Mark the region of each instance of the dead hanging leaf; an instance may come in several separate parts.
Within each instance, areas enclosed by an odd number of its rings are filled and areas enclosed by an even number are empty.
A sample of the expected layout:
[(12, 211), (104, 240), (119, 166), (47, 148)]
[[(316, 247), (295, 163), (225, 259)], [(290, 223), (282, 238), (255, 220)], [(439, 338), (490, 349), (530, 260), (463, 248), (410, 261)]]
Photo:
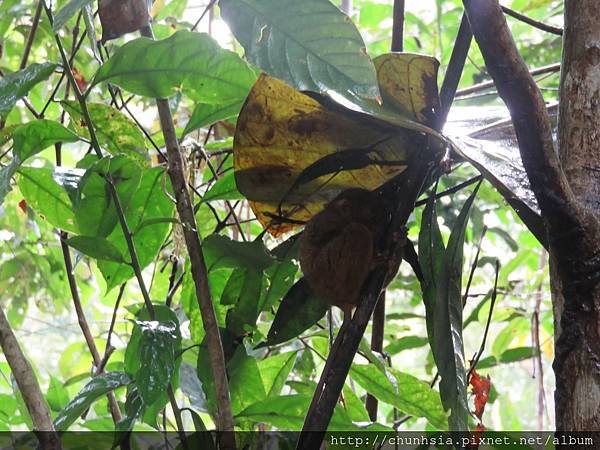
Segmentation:
[(414, 120), (432, 126), (435, 121), (435, 116), (439, 108), (439, 100), (437, 84), (437, 75), (439, 63), (435, 58), (423, 55), (404, 53), (391, 53), (382, 55), (373, 60), (376, 68), (383, 104)]
[(127, 33), (136, 31), (145, 26), (149, 25), (150, 19), (147, 0), (99, 0), (99, 15), (102, 27), (102, 42), (117, 38)]
[(234, 142), (234, 164), (237, 187), (248, 199), (257, 218), (271, 234), (278, 235), (311, 218), (330, 200), (348, 188), (357, 187), (373, 190), (403, 171), (410, 152), (418, 149), (413, 146), (414, 132), (386, 123), (381, 120), (341, 108), (330, 108), (313, 97), (297, 91), (278, 79), (263, 74), (258, 79), (246, 100), (238, 119)]
[(474, 399), (475, 409), (473, 413), (481, 421), (484, 410), (489, 398), (489, 395), (491, 387), (491, 379), (489, 375), (482, 377), (478, 374), (476, 370), (473, 370), (469, 382), (472, 387), (472, 391), (474, 395)]

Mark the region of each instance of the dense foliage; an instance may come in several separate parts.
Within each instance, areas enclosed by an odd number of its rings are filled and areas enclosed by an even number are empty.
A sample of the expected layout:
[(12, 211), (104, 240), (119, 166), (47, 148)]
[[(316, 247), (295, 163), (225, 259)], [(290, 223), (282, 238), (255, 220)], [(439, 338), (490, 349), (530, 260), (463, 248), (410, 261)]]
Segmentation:
[[(153, 98), (168, 98), (186, 159), (186, 170), (226, 359), (233, 416), (239, 429), (300, 430), (329, 346), (330, 329), (337, 330), (342, 318), (297, 283), (301, 275), (290, 233), (276, 238), (264, 233), (233, 176), (233, 139), (237, 116), (261, 69), (298, 90), (333, 92), (358, 103), (365, 112), (380, 92), (372, 59), (390, 51), (392, 1), (356, 0), (350, 15), (357, 29), (328, 0), (291, 1), (284, 11), (279, 0), (221, 0), (194, 26), (206, 6), (187, 0), (156, 1), (152, 11), (155, 42), (132, 33), (99, 46), (100, 24), (91, 1), (57, 1), (52, 4), (54, 23), (36, 1), (3, 0), (0, 4), (0, 304), (36, 372), (58, 429), (114, 430), (106, 393), (114, 390), (122, 415), (117, 429), (176, 428), (166, 389), (172, 387), (187, 429), (214, 428), (216, 401), (202, 321), (171, 185), (165, 169), (164, 140)], [(383, 354), (370, 350), (368, 329), (329, 427), (333, 429), (448, 429), (448, 411), (442, 390), (464, 391), (467, 385), (448, 387), (448, 366), (436, 367), (435, 352), (461, 352), (450, 334), (453, 328), (464, 329), (465, 368), (454, 367), (456, 379), (463, 377), (486, 335), (487, 340), (475, 370), (492, 378), (492, 389), (483, 415), (467, 417), (472, 428), (480, 418), (487, 429), (549, 429), (553, 426), (552, 389), (553, 323), (543, 248), (498, 192), (501, 182), (483, 182), (473, 197), (474, 184), (441, 197), (435, 207), (427, 193), (408, 222), (408, 239), (421, 245), (427, 230), (442, 239), (430, 244), (436, 261), (443, 260), (464, 279), (456, 298), (464, 303), (463, 323), (428, 323), (421, 284), (406, 263), (388, 289)], [(434, 56), (440, 61), (440, 83), (451, 54), (462, 13), (461, 1), (406, 2), (404, 50)], [(507, 117), (493, 91), (484, 87), (458, 93), (446, 132), (464, 136), (474, 128)], [(558, 62), (561, 38), (508, 18), (520, 50), (531, 69)], [(0, 360), (0, 430), (30, 429), (31, 421), (5, 361)], [(513, 0), (511, 7), (533, 18), (560, 26), (561, 2)], [(481, 56), (473, 45), (461, 79), (461, 89), (488, 80)], [(477, 176), (479, 170), (464, 160), (439, 180), (438, 193)], [(547, 100), (555, 100), (559, 76), (550, 71), (539, 76)], [(380, 401), (377, 420), (372, 423), (364, 406), (367, 392)], [(254, 36), (260, 23), (274, 27), (267, 47)], [(96, 355), (80, 329), (83, 316), (90, 328)], [(72, 75), (85, 96), (78, 99), (69, 80)], [(146, 296), (154, 303), (154, 315), (149, 315), (143, 301)], [(73, 69), (69, 77), (60, 51), (65, 52)], [(463, 413), (479, 408), (470, 396)], [(339, 58), (318, 58), (324, 48)], [(430, 327), (441, 330), (435, 342)], [(489, 139), (487, 150), (499, 142)]]

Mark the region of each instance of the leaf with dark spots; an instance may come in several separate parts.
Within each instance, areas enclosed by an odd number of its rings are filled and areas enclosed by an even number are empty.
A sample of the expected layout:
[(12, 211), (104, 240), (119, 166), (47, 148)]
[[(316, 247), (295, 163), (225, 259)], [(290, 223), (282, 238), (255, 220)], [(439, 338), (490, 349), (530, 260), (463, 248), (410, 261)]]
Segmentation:
[[(335, 106), (324, 104), (309, 95), (294, 90), (281, 81), (262, 74), (254, 85), (238, 118), (234, 142), (234, 163), (236, 182), (239, 191), (251, 201), (251, 207), (261, 223), (271, 234), (278, 235), (294, 227), (286, 224), (304, 223), (321, 210), (325, 204), (347, 188), (358, 187), (373, 190), (404, 170), (410, 148), (412, 132), (368, 116)], [(285, 217), (286, 221), (277, 221), (274, 217)]]

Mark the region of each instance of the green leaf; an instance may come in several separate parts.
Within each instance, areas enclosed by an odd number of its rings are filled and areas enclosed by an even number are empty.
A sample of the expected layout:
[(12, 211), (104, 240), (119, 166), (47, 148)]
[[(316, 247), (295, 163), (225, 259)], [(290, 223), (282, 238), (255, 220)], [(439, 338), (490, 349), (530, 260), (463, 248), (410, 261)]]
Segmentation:
[(18, 185), (21, 192), (29, 205), (52, 225), (62, 230), (74, 233), (79, 233), (72, 202), (67, 192), (63, 187), (65, 183), (71, 183), (71, 191), (75, 190), (73, 185), (77, 183), (83, 172), (76, 169), (70, 169), (56, 168), (56, 169), (24, 167), (19, 170)]
[(441, 276), (444, 260), (445, 249), (438, 223), (436, 210), (435, 193), (429, 196), (426, 206), (423, 211), (421, 219), (421, 227), (418, 239), (418, 256), (424, 279), (421, 285), (426, 313), (426, 324), (429, 341), (434, 352), (435, 341), (434, 312), (438, 294), (438, 284)]
[(48, 390), (46, 397), (48, 404), (53, 411), (61, 411), (69, 402), (69, 396), (67, 390), (63, 384), (58, 379), (53, 376), (50, 376), (50, 382)]
[(147, 38), (138, 38), (122, 46), (112, 56), (98, 71), (93, 81), (92, 86), (105, 80), (135, 94), (156, 98), (169, 98), (181, 89), (193, 99), (204, 103), (219, 104), (243, 101), (256, 78), (254, 71), (236, 53), (222, 49), (208, 34), (179, 31), (168, 38), (160, 41), (154, 41)]
[(303, 332), (317, 323), (325, 314), (330, 305), (314, 294), (303, 277), (292, 287), (282, 301), (277, 312), (267, 336), (267, 341), (262, 345), (276, 345), (298, 336)]
[(384, 350), (386, 354), (394, 355), (401, 352), (405, 350), (417, 348), (424, 346), (428, 343), (428, 339), (423, 337), (417, 336), (407, 336), (400, 338), (396, 339), (386, 346)]
[(462, 333), (463, 327), (463, 311), (461, 283), (462, 281), (463, 247), (465, 239), (465, 233), (471, 206), (478, 192), (479, 184), (465, 203), (452, 228), (437, 289), (437, 296), (434, 313), (434, 344), (432, 348), (435, 361), (441, 376), (440, 387), (440, 395), (445, 409), (451, 409), (449, 424), (451, 431), (464, 431), (468, 429), (467, 420), (469, 413), (467, 402), (467, 384)]
[[(134, 326), (133, 330), (125, 351), (124, 363), (125, 367), (125, 372), (133, 378), (135, 378), (141, 366), (140, 345), (142, 335), (140, 327)], [(154, 304), (155, 319), (159, 322), (169, 323), (177, 321), (177, 317), (173, 311), (168, 307), (164, 305), (158, 305)], [(144, 308), (136, 315), (136, 319), (142, 321), (146, 321), (150, 320), (148, 311)]]
[[(100, 146), (113, 155), (121, 153), (133, 158), (144, 165), (148, 165), (149, 159), (143, 133), (136, 124), (123, 113), (111, 106), (100, 103), (88, 103), (87, 105), (90, 116), (93, 123)], [(82, 115), (79, 105), (76, 101), (62, 101), (61, 103), (70, 116), (73, 127), (79, 134), (89, 139), (89, 132)]]
[(504, 351), (498, 359), (494, 356), (491, 356), (481, 359), (476, 366), (478, 370), (493, 367), (499, 364), (504, 364), (522, 361), (535, 357), (538, 350), (532, 347), (518, 347)]
[(144, 404), (151, 405), (167, 390), (175, 371), (175, 359), (181, 347), (181, 336), (177, 320), (166, 321), (139, 321), (135, 322), (141, 333), (139, 344), (140, 366), (135, 378), (135, 382)]
[[(137, 254), (139, 263), (142, 269), (152, 262), (159, 250), (171, 226), (170, 222), (164, 219), (172, 216), (174, 208), (172, 201), (165, 192), (165, 172), (163, 167), (155, 167), (144, 171), (139, 185), (124, 208), (125, 217), (130, 230), (134, 230), (133, 239)], [(131, 265), (106, 261), (99, 261), (98, 266), (107, 283), (107, 290), (110, 290), (135, 275)], [(107, 239), (125, 255), (129, 254), (126, 241), (121, 227), (116, 226)], [(145, 221), (147, 225), (137, 227)], [(151, 219), (156, 221), (150, 225)], [(129, 256), (124, 259), (129, 260)]]
[(295, 362), (296, 361), (297, 351), (292, 351), (290, 352), (282, 353), (269, 357), (258, 362), (258, 365), (264, 388), (267, 396), (276, 396), (280, 394), (282, 389)]
[[(238, 420), (249, 420), (256, 423), (263, 422), (287, 431), (296, 431), (301, 429), (307, 411), (311, 401), (311, 395), (297, 395), (285, 395), (267, 398), (267, 399), (250, 405), (234, 417)], [(328, 428), (330, 430), (358, 431), (360, 428), (354, 425), (344, 410), (337, 406), (335, 410)]]
[(125, 405), (125, 417), (115, 425), (113, 448), (129, 437), (128, 432), (132, 430), (135, 423), (142, 414), (144, 409), (144, 404), (136, 386), (130, 386), (127, 393)]
[(244, 198), (237, 188), (235, 180), (235, 175), (233, 171), (228, 171), (225, 175), (218, 179), (214, 185), (206, 192), (202, 198), (203, 203), (204, 202), (219, 200), (239, 200)]
[(119, 249), (106, 239), (104, 238), (89, 236), (74, 236), (64, 241), (70, 246), (84, 254), (95, 259), (100, 260), (114, 261), (120, 263), (126, 263)]
[[(250, 269), (246, 269), (241, 271), (243, 272), (243, 279), (239, 290), (235, 299), (235, 306), (228, 311), (226, 320), (227, 328), (236, 336), (243, 336), (248, 330), (256, 328), (256, 322), (260, 313), (259, 306), (263, 284), (263, 276), (261, 272)], [(227, 292), (227, 285), (224, 292)]]
[(6, 196), (11, 190), (11, 181), (12, 177), (17, 171), (21, 163), (21, 161), (17, 158), (13, 158), (13, 160), (7, 165), (3, 167), (0, 167), (0, 204), (1, 206)]
[(270, 256), (262, 241), (248, 242), (242, 242), (234, 241), (225, 236), (213, 234), (207, 237), (203, 243), (204, 257), (209, 271), (224, 267), (230, 267), (232, 268), (243, 267), (258, 271), (263, 270), (275, 262), (274, 258)]
[(75, 206), (75, 213), (80, 231), (86, 235), (104, 237), (109, 235), (119, 221), (116, 207), (107, 180), (112, 180), (119, 197), (122, 209), (126, 209), (140, 182), (141, 174), (141, 169), (135, 162), (124, 156), (106, 157), (99, 160), (88, 169), (79, 184), (78, 197)]
[(298, 270), (296, 264), (289, 259), (285, 259), (285, 260), (266, 269), (264, 278), (268, 284), (259, 308), (262, 311), (268, 310), (273, 305), (281, 300), (294, 284), (295, 276)]
[(247, 355), (244, 347), (240, 345), (228, 365), (229, 381), (231, 400), (231, 407), (234, 415), (240, 412), (248, 406), (256, 402), (264, 400), (266, 395), (257, 361), (252, 357)]
[(196, 106), (183, 132), (183, 136), (184, 136), (195, 130), (211, 125), (216, 122), (232, 118), (238, 115), (243, 104), (244, 103), (233, 99), (231, 102), (223, 104), (209, 104), (203, 103), (196, 105)]
[(529, 334), (530, 326), (530, 320), (521, 316), (519, 316), (512, 319), (496, 336), (492, 345), (492, 354), (498, 358), (502, 354), (505, 352), (513, 341), (523, 335)]
[(306, 90), (324, 93), (334, 91), (344, 96), (353, 95), (373, 99), (379, 97), (379, 92), (375, 69), (365, 50), (365, 45), (353, 22), (328, 0), (304, 0), (300, 2), (292, 0), (220, 0), (221, 14), (229, 25), (238, 41), (245, 47), (247, 59), (273, 76), (281, 79), (299, 90)]
[(379, 400), (394, 406), (403, 412), (415, 417), (425, 417), (437, 430), (445, 430), (447, 426), (447, 417), (441, 404), (438, 392), (434, 390), (426, 383), (410, 375), (394, 370), (392, 379), (388, 378), (382, 371), (374, 369), (371, 365), (355, 365), (351, 368), (350, 375), (356, 383)]
[(71, 0), (65, 5), (54, 15), (53, 30), (56, 34), (69, 20), (72, 17), (80, 10), (87, 5), (91, 3), (94, 0)]
[(50, 146), (60, 142), (75, 142), (79, 140), (78, 136), (57, 122), (44, 119), (39, 119), (27, 123), (16, 128), (13, 134), (13, 141), (14, 145), (13, 152), (23, 163), (28, 158), (40, 152)]
[(0, 80), (0, 117), (6, 117), (19, 99), (26, 95), (31, 88), (40, 82), (46, 80), (53, 72), (57, 65), (53, 63), (48, 62), (40, 64), (32, 64), (24, 69), (14, 73), (3, 76)]
[(54, 422), (55, 428), (59, 431), (63, 431), (73, 424), (82, 413), (89, 408), (94, 401), (107, 393), (128, 384), (132, 381), (127, 374), (120, 372), (110, 372), (95, 376), (73, 399), (58, 415)]

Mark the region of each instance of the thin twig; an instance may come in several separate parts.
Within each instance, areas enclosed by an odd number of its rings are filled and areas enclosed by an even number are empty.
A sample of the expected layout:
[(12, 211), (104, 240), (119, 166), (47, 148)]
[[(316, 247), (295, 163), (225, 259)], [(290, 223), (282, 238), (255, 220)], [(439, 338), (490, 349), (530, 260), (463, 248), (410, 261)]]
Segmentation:
[[(538, 432), (544, 430), (544, 414), (546, 402), (545, 400), (544, 377), (540, 339), (540, 317), (541, 303), (543, 295), (543, 282), (540, 282), (535, 293), (536, 299), (534, 309), (532, 316), (532, 346), (535, 350), (534, 365), (534, 376), (538, 381), (538, 396), (536, 422)], [(545, 252), (542, 251), (539, 260), (539, 270), (544, 270), (546, 259)]]
[[(65, 231), (60, 231), (60, 240), (67, 277), (72, 300), (76, 314), (79, 326), (81, 330), (93, 360), (95, 367), (95, 374), (102, 374), (101, 363), (102, 360), (88, 324), (85, 314), (83, 310), (75, 277), (73, 271), (73, 266), (69, 248), (65, 241), (69, 237)], [(107, 395), (110, 413), (115, 424), (121, 420), (121, 414), (113, 392), (111, 390)]]
[(39, 0), (36, 9), (33, 19), (32, 24), (27, 40), (21, 60), (19, 68), (20, 70), (24, 69), (27, 65), (28, 60), (34, 39), (39, 25), (42, 8), (42, 0)]
[[(441, 198), (455, 193), (471, 185), (472, 184), (480, 182), (483, 178), (483, 175), (478, 175), (458, 184), (439, 193), (435, 197), (436, 200)], [(425, 205), (429, 199), (424, 199), (416, 202), (414, 207), (419, 207)]]
[(497, 296), (497, 289), (500, 266), (499, 260), (496, 260), (495, 273), (495, 278), (494, 285), (492, 293), (491, 298), (490, 308), (481, 344), (479, 349), (475, 356), (471, 362), (469, 370), (467, 374), (467, 380), (470, 380), (471, 375), (484, 351), (487, 338), (489, 331), (492, 316)]
[(195, 31), (198, 26), (208, 12), (213, 8), (216, 3), (216, 0), (210, 0), (210, 1), (205, 8), (203, 12), (199, 18), (194, 24), (191, 29), (191, 31)]
[(474, 275), (479, 259), (479, 257), (484, 237), (487, 231), (487, 226), (484, 225), (483, 228), (480, 240), (478, 244), (477, 250), (475, 256), (471, 265), (471, 268), (463, 297), (462, 300), (463, 308), (465, 307), (467, 300)]
[(120, 287), (113, 311), (109, 328), (106, 340), (105, 350), (104, 351), (103, 360), (107, 359), (107, 355), (112, 351), (109, 349), (114, 348), (111, 342), (112, 336), (116, 322), (117, 315), (121, 300), (123, 296), (126, 285), (126, 283), (122, 283)]
[(563, 29), (561, 28), (546, 24), (540, 21), (531, 18), (505, 6), (501, 6), (502, 10), (505, 14), (534, 27), (543, 31), (560, 36), (563, 34)]
[[(461, 97), (494, 87), (495, 85), (494, 81), (481, 82), (483, 83), (476, 84), (467, 88), (456, 91), (456, 97)], [(549, 73), (560, 72), (560, 63), (556, 63), (533, 69), (528, 72), (532, 76), (540, 75)]]

